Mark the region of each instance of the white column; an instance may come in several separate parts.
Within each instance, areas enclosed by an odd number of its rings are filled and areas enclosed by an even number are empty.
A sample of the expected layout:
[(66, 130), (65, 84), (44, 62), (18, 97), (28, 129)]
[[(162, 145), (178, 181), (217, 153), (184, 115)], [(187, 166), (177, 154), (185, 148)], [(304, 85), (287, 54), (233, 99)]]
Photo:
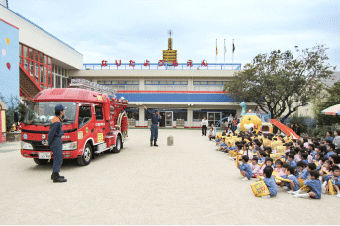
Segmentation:
[(189, 78), (188, 81), (188, 91), (193, 91), (194, 90), (193, 83), (193, 78)]
[(144, 78), (140, 78), (139, 81), (139, 90), (145, 90), (145, 83)]
[(192, 107), (188, 107), (187, 112), (187, 117), (188, 127), (192, 127), (193, 125), (193, 111)]
[(144, 107), (143, 106), (139, 106), (139, 121), (138, 125), (135, 126), (144, 126), (144, 117), (145, 119), (144, 112)]

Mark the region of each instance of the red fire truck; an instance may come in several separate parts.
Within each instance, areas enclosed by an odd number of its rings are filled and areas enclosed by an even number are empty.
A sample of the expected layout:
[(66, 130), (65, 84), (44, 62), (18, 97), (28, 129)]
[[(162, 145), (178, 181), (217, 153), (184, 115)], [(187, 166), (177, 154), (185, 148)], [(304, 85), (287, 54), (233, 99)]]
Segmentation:
[(62, 138), (63, 146), (63, 159), (77, 159), (79, 165), (88, 165), (95, 156), (106, 151), (113, 153), (119, 153), (128, 135), (128, 128), (127, 117), (125, 110), (128, 105), (128, 101), (123, 99), (116, 99), (115, 95), (115, 91), (83, 79), (71, 79), (70, 88), (60, 88), (43, 90), (33, 99), (33, 103), (30, 105), (22, 124), (22, 135), (21, 152), (22, 156), (34, 159), (35, 163), (42, 165), (47, 164), (49, 160), (54, 157), (47, 143), (49, 127), (51, 120), (55, 116), (54, 107), (59, 103), (66, 107), (66, 113), (64, 119), (62, 128), (65, 133)]

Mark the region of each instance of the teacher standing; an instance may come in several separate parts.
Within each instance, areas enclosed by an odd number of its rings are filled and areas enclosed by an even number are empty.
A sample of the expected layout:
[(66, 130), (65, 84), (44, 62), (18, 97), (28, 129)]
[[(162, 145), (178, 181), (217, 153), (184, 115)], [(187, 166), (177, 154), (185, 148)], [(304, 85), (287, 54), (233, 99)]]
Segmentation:
[(151, 117), (151, 122), (152, 122), (150, 130), (151, 130), (150, 146), (152, 146), (154, 141), (154, 146), (158, 147), (157, 143), (158, 133), (158, 123), (160, 122), (161, 116), (159, 115), (159, 111), (157, 109), (152, 112), (149, 110), (147, 108), (144, 104), (143, 106), (147, 112), (148, 112)]
[(208, 125), (208, 121), (206, 117), (205, 116), (202, 120), (201, 124), (202, 128), (202, 136), (206, 136), (206, 132)]

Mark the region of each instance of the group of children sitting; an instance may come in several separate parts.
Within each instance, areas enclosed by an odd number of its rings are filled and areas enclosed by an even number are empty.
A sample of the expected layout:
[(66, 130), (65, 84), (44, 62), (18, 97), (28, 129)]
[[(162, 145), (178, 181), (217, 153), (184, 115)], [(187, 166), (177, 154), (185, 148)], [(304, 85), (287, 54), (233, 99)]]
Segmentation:
[(276, 136), (272, 134), (258, 134), (250, 132), (242, 132), (235, 134), (223, 132), (217, 135), (216, 143), (218, 150), (230, 154), (230, 158), (236, 161), (236, 165), (239, 169), (244, 181), (253, 178), (257, 178), (257, 180), (263, 180), (268, 189), (270, 194), (263, 197), (273, 197), (277, 195), (278, 187), (282, 187), (295, 197), (321, 199), (321, 193), (335, 194), (340, 198), (340, 158), (339, 154), (340, 150), (335, 150), (334, 144), (330, 141), (321, 141), (321, 139), (314, 139), (309, 143), (307, 139), (301, 140), (297, 140), (286, 136), (280, 135)]

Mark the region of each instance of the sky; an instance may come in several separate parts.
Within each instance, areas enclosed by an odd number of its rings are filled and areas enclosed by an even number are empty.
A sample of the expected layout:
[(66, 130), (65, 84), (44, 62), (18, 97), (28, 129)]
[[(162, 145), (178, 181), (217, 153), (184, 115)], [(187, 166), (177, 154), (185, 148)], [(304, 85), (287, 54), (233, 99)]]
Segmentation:
[(153, 63), (157, 63), (162, 57), (162, 50), (167, 49), (168, 29), (173, 30), (173, 49), (177, 50), (179, 63), (186, 63), (190, 58), (195, 63), (199, 63), (204, 59), (209, 63), (215, 63), (216, 51), (216, 38), (218, 51), (217, 63), (224, 63), (224, 38), (226, 42), (225, 63), (232, 63), (232, 38), (235, 44), (234, 63), (250, 63), (256, 55), (280, 49), (282, 51), (290, 50), (294, 52), (294, 47), (298, 45), (299, 49), (310, 48), (318, 44), (325, 44), (328, 48), (329, 64), (340, 70), (340, 0), (243, 0), (239, 1), (221, 0), (216, 1), (188, 0), (98, 0), (8, 0), (9, 8), (29, 19), (78, 51), (83, 54), (83, 63), (101, 63), (102, 59), (112, 63), (116, 60), (122, 60), (122, 64), (134, 59), (135, 63), (143, 63), (146, 59)]

